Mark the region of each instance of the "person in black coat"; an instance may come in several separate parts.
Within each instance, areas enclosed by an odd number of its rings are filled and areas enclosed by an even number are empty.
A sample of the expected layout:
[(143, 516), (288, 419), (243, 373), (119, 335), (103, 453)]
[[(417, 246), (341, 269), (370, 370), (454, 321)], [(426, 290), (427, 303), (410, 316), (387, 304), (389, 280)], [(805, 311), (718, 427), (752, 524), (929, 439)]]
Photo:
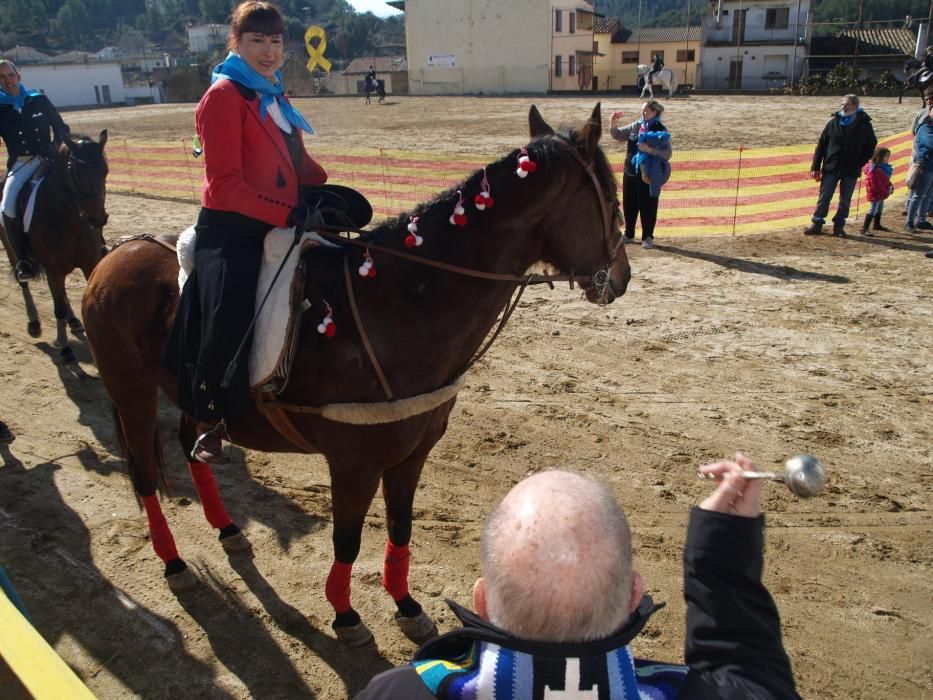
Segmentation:
[(8, 154), (6, 181), (3, 191), (2, 208), (6, 241), (16, 261), (16, 276), (19, 281), (24, 282), (34, 278), (35, 270), (28, 257), (28, 247), (16, 209), (18, 196), (24, 184), (30, 180), (45, 159), (53, 158), (59, 146), (69, 134), (69, 129), (53, 105), (45, 95), (28, 89), (23, 85), (17, 67), (9, 60), (0, 60), (0, 135), (5, 143)]
[(762, 583), (764, 518), (759, 506), (763, 482), (743, 479), (742, 471), (756, 468), (746, 457), (737, 454), (736, 459), (703, 466), (700, 471), (721, 481), (713, 494), (691, 511), (684, 553), (684, 595), (687, 603), (685, 666), (634, 659), (628, 646), (659, 607), (644, 592), (644, 582), (632, 566), (631, 539), (625, 516), (609, 489), (580, 475), (562, 471), (541, 472), (526, 479), (511, 490), (487, 520), (482, 537), (481, 577), (473, 587), (474, 614), (448, 601), (463, 626), (425, 644), (410, 664), (376, 675), (356, 700), (494, 697), (498, 700), (540, 700), (552, 694), (568, 697), (597, 697), (603, 700), (645, 697), (670, 699), (717, 698), (798, 699), (790, 663), (783, 647), (778, 610)]
[(840, 109), (827, 123), (822, 132), (815, 150), (809, 174), (820, 184), (818, 200), (810, 225), (803, 233), (810, 235), (820, 235), (833, 196), (838, 184), (839, 194), (836, 213), (833, 219), (833, 236), (846, 237), (844, 226), (849, 213), (851, 199), (863, 167), (871, 158), (877, 143), (871, 119), (860, 107), (858, 95), (845, 95)]

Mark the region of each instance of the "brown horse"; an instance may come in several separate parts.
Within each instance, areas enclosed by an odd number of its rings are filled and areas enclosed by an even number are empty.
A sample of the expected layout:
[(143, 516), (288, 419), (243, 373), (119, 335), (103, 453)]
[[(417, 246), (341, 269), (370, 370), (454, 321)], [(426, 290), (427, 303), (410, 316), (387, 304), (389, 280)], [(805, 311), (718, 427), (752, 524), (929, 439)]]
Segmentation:
[[(82, 333), (82, 322), (74, 315), (65, 288), (65, 278), (78, 267), (87, 279), (106, 251), (102, 230), (108, 219), (105, 207), (105, 185), (108, 169), (104, 149), (107, 139), (107, 130), (102, 130), (97, 143), (88, 137), (79, 136), (66, 140), (51, 163), (37, 194), (28, 236), (30, 256), (44, 272), (52, 296), (57, 324), (56, 344), (65, 363), (75, 362), (76, 358), (68, 340), (66, 324), (73, 333)], [(31, 337), (40, 337), (41, 325), (28, 283), (20, 282), (29, 322), (27, 328)], [(24, 186), (20, 202), (27, 201), (29, 188)], [(12, 267), (13, 261), (10, 246), (5, 245)]]
[[(364, 346), (370, 343), (388, 385), (399, 398), (425, 395), (450, 385), (463, 372), (529, 268), (538, 262), (570, 274), (593, 303), (609, 302), (624, 293), (631, 271), (620, 243), (616, 181), (598, 141), (602, 131), (599, 104), (583, 127), (556, 135), (533, 106), (530, 111), (531, 143), (484, 169), (495, 206), (479, 212), (472, 203), (482, 188), (483, 170), (414, 212), (423, 246), (405, 248), (410, 216), (401, 216), (356, 239), (370, 245), (379, 272), (377, 277), (362, 279), (355, 274), (367, 252), (356, 245), (310, 251), (304, 259), (308, 274), (303, 295), (311, 306), (304, 316), (291, 378), (278, 400), (290, 403), (291, 422), (299, 437), (327, 458), (332, 486), (334, 560), (325, 591), (337, 614), (333, 626), (339, 638), (354, 645), (367, 642), (372, 636), (350, 604), (350, 571), (359, 551), (364, 517), (381, 482), (387, 517), (388, 538), (383, 584), (398, 606), (396, 617), (404, 633), (417, 640), (433, 633), (434, 625), (408, 593), (408, 555), (414, 495), (427, 455), (445, 432), (455, 392), (414, 416), (369, 424), (344, 422), (298, 409), (297, 405), (363, 404), (375, 411), (400, 404), (389, 401)], [(169, 583), (189, 573), (179, 556), (156, 496), (163, 468), (156, 418), (159, 388), (174, 400), (177, 382), (161, 363), (179, 297), (176, 255), (151, 240), (134, 240), (113, 249), (92, 274), (82, 305), (87, 334), (103, 382), (113, 402), (128, 457), (129, 473), (145, 507), (154, 548), (164, 563)], [(260, 413), (228, 422), (229, 438), (236, 444), (261, 451), (294, 452), (299, 450)], [(223, 509), (208, 465), (189, 464), (206, 513), (228, 551), (243, 544), (243, 536)], [(337, 332), (331, 339), (319, 332), (327, 301), (333, 309)], [(187, 455), (195, 439), (192, 422), (183, 416), (180, 437)], [(450, 222), (461, 193), (467, 204), (463, 227)], [(538, 166), (525, 177), (517, 176), (524, 154)], [(354, 302), (363, 323), (355, 325), (351, 308)], [(347, 261), (353, 274), (346, 278), (343, 266)]]

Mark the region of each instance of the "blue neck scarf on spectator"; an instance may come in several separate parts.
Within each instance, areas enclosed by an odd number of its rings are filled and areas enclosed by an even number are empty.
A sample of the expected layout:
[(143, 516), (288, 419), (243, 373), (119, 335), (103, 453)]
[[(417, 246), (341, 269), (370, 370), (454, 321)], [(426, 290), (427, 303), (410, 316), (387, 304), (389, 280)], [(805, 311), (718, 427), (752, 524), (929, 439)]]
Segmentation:
[(854, 121), (855, 117), (859, 112), (863, 111), (861, 107), (858, 107), (855, 112), (847, 116), (845, 116), (841, 110), (838, 113), (839, 118), (842, 126), (847, 126)]
[(0, 90), (0, 104), (11, 105), (16, 111), (21, 113), (27, 97), (33, 97), (42, 94), (37, 91), (27, 89), (21, 82), (19, 86), (20, 87), (19, 94), (14, 96)]
[(260, 101), (260, 117), (264, 121), (266, 117), (268, 108), (273, 102), (277, 102), (282, 114), (289, 123), (313, 135), (314, 130), (298, 111), (285, 99), (281, 73), (276, 70), (275, 75), (276, 82), (274, 85), (254, 69), (236, 53), (231, 51), (222, 63), (214, 69), (211, 80), (212, 84), (220, 79), (230, 79), (258, 93)]

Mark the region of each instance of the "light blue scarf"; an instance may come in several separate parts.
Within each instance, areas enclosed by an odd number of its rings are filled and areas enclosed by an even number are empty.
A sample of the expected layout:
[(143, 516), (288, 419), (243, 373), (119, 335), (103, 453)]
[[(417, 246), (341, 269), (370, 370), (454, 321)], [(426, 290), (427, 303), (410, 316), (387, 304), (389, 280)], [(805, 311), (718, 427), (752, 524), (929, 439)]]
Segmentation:
[(260, 98), (260, 116), (264, 122), (268, 108), (273, 102), (277, 102), (283, 115), (289, 123), (313, 135), (314, 130), (298, 111), (285, 99), (281, 72), (275, 71), (276, 84), (274, 85), (254, 69), (236, 53), (231, 51), (223, 62), (214, 69), (211, 80), (211, 84), (221, 79), (231, 79), (258, 93)]
[(13, 106), (16, 111), (21, 113), (27, 97), (33, 97), (43, 94), (38, 91), (27, 89), (21, 82), (19, 94), (13, 97), (0, 89), (0, 104), (9, 105)]
[(863, 111), (861, 107), (858, 107), (856, 111), (846, 117), (841, 110), (837, 113), (839, 117), (840, 123), (843, 126), (848, 126), (855, 118), (858, 113)]

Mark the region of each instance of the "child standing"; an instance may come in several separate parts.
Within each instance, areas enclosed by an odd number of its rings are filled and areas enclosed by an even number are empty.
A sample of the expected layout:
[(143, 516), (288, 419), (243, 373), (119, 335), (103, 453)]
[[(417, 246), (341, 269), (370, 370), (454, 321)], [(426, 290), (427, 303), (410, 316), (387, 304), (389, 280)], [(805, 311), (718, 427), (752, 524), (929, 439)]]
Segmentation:
[(870, 204), (869, 210), (864, 220), (861, 233), (865, 236), (870, 236), (869, 227), (874, 219), (873, 230), (884, 231), (890, 230), (881, 224), (881, 218), (884, 206), (884, 202), (893, 192), (893, 186), (890, 181), (893, 173), (893, 167), (888, 163), (891, 153), (889, 149), (878, 146), (875, 150), (871, 160), (865, 167), (867, 197)]

